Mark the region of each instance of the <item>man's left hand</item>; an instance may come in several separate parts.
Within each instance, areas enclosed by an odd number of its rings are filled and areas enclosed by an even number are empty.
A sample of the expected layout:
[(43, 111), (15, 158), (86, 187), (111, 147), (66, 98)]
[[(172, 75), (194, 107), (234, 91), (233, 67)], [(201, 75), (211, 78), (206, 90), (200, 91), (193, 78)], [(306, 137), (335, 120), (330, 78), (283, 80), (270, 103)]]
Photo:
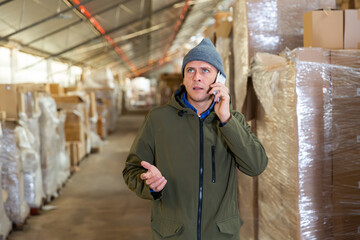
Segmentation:
[(229, 121), (231, 117), (230, 110), (230, 97), (228, 88), (223, 84), (218, 82), (216, 84), (216, 82), (210, 85), (211, 89), (212, 88), (209, 92), (209, 94), (213, 94), (215, 91), (214, 101), (216, 102), (214, 108), (215, 112), (219, 118), (222, 123), (225, 123)]

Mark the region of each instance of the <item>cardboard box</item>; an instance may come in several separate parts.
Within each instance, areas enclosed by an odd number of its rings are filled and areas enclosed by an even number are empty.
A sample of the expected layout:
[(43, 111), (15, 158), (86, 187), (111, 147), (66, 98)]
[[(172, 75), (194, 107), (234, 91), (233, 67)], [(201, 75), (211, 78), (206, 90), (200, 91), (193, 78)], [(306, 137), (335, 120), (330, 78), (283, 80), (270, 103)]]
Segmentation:
[(72, 103), (76, 104), (85, 102), (85, 101), (81, 96), (75, 95), (67, 95), (59, 96), (55, 95), (53, 96), (52, 96), (57, 103), (59, 102), (60, 103)]
[[(330, 50), (331, 71), (331, 80), (333, 88), (333, 98), (354, 98), (360, 96), (360, 83), (359, 78), (360, 74), (360, 70), (356, 72), (355, 69), (359, 69), (360, 69), (360, 52), (359, 50)], [(350, 71), (349, 67), (353, 69)]]
[(0, 121), (5, 121), (6, 119), (6, 112), (4, 111), (0, 111)]
[(333, 234), (336, 239), (360, 239), (360, 205), (360, 165), (359, 161), (360, 149), (360, 111), (358, 111), (360, 104), (360, 83), (359, 79), (360, 73), (360, 50), (332, 50), (330, 55), (331, 67), (332, 98), (331, 103), (331, 127), (330, 129), (332, 141), (330, 146), (333, 166), (333, 219), (334, 227)]
[(95, 92), (89, 92), (90, 100), (90, 108), (89, 115), (92, 119), (92, 117), (97, 117), (97, 105)]
[[(324, 80), (329, 78), (330, 74), (326, 68), (329, 61), (329, 52), (319, 48), (305, 48), (296, 50), (295, 69), (289, 68), (279, 69), (280, 78), (277, 84), (272, 104), (272, 114), (266, 114), (262, 106), (258, 105), (256, 125), (257, 134), (265, 149), (269, 158), (267, 169), (258, 177), (259, 201), (259, 234), (258, 239), (302, 239), (308, 237), (315, 239), (329, 239), (332, 235), (332, 224), (326, 220), (330, 218), (332, 212), (328, 210), (332, 203), (331, 180), (332, 166), (324, 152), (324, 135), (325, 131), (323, 90)], [(264, 82), (262, 78), (257, 79), (254, 74), (253, 82)], [(263, 70), (266, 77), (267, 70)], [(267, 80), (273, 78), (268, 76)], [(262, 76), (261, 72), (258, 76)]]
[(72, 112), (68, 112), (66, 113), (65, 130), (65, 138), (67, 142), (79, 141), (80, 142), (85, 142), (85, 139), (84, 126), (80, 116)]
[(20, 84), (0, 84), (0, 111), (6, 112), (7, 120), (12, 121), (17, 121), (19, 117), (19, 113), (25, 113), (29, 119), (32, 117), (34, 113), (39, 113), (38, 100), (38, 94), (46, 92), (46, 88), (45, 84), (22, 83)]
[(240, 229), (240, 239), (244, 239), (253, 240), (257, 239), (257, 227), (259, 219), (258, 218), (257, 193), (258, 195), (257, 188), (257, 178), (251, 177), (239, 172), (237, 176), (238, 186), (238, 204), (240, 216), (243, 221), (243, 224)]
[(48, 87), (50, 94), (55, 95), (63, 95), (65, 94), (64, 89), (60, 84), (56, 83), (50, 83), (49, 82)]
[(25, 107), (21, 104), (21, 100), (16, 88), (16, 85), (12, 84), (0, 84), (0, 111), (2, 111), (6, 112), (7, 119), (10, 120), (18, 120), (18, 112)]
[(63, 88), (65, 93), (65, 94), (69, 92), (79, 91), (83, 91), (84, 90), (82, 86), (78, 85), (74, 86), (65, 87)]
[(215, 23), (215, 33), (217, 38), (221, 38), (219, 37), (225, 38), (229, 37), (230, 32), (232, 28), (232, 13), (227, 11), (224, 12), (220, 11), (221, 12), (217, 12), (214, 17), (216, 22)]
[(359, 10), (353, 9), (346, 9), (348, 10), (344, 10), (344, 48), (347, 49), (360, 49), (360, 8)]
[(107, 121), (105, 116), (98, 115), (100, 116), (98, 116), (97, 127), (97, 133), (100, 137), (100, 138), (104, 140), (105, 139), (106, 139), (108, 135), (107, 128)]
[(318, 47), (330, 49), (342, 49), (344, 44), (343, 35), (344, 23), (342, 10), (318, 10), (316, 11), (311, 11), (303, 14), (303, 21), (304, 35), (303, 33), (304, 45), (306, 47)]
[(70, 155), (70, 168), (71, 172), (73, 172), (78, 164), (80, 160), (78, 159), (80, 158), (78, 152), (77, 143), (75, 142), (68, 142)]
[(360, 9), (360, 0), (354, 0), (354, 8), (356, 9)]

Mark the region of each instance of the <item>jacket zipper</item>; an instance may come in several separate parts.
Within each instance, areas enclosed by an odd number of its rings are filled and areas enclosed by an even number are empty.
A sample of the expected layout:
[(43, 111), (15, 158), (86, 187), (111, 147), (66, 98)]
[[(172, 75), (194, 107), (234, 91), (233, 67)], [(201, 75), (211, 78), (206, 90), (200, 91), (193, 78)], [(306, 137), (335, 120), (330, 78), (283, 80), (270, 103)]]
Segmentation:
[(215, 146), (211, 146), (212, 158), (212, 182), (214, 183), (216, 182), (216, 178), (215, 163)]
[(197, 240), (201, 240), (201, 227), (202, 209), (203, 189), (203, 172), (204, 162), (203, 149), (204, 145), (203, 126), (203, 120), (201, 119), (199, 119), (200, 129), (200, 159), (199, 178), (199, 193), (198, 208), (198, 212), (197, 231)]

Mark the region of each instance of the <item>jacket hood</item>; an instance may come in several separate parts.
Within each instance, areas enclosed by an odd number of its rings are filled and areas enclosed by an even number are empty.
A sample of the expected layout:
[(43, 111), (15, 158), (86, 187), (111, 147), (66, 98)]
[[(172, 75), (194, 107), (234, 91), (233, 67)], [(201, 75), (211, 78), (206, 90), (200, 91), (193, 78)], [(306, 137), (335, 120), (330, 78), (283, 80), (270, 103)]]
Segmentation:
[(181, 85), (173, 94), (167, 104), (179, 110), (183, 110), (183, 111), (187, 109), (187, 106), (183, 103), (181, 99), (183, 95), (184, 93), (185, 95), (186, 90), (184, 85)]

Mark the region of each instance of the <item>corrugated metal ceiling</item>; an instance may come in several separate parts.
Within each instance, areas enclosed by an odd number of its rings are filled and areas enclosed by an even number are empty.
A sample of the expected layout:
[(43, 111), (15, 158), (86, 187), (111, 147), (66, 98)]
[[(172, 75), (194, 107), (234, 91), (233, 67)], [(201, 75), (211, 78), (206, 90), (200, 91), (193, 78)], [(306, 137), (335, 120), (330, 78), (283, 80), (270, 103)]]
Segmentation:
[(111, 67), (115, 72), (129, 73), (133, 75), (137, 75), (159, 67), (159, 63), (163, 63), (166, 56), (174, 55), (197, 33), (204, 27), (213, 16), (219, 3), (226, 0), (200, 0), (194, 1), (162, 0), (31, 0), (15, 0), (11, 1), (0, 1), (0, 45), (15, 46), (24, 51), (39, 54), (47, 59), (54, 58), (81, 66), (89, 66), (93, 68)]

